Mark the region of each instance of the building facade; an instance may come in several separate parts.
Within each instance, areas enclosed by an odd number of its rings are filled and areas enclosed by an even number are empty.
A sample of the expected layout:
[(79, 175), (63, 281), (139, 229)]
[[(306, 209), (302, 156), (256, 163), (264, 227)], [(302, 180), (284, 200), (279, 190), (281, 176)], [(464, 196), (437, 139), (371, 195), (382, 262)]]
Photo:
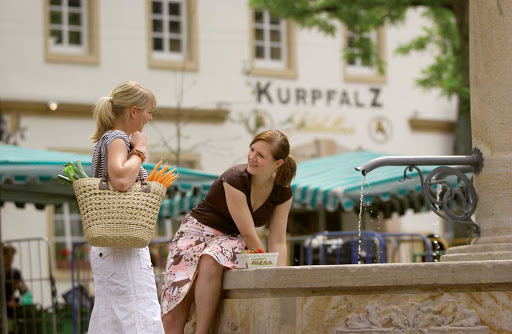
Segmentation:
[[(422, 26), (430, 24), (421, 15), (421, 9), (409, 11), (404, 25), (384, 27), (366, 36), (356, 36), (340, 25), (335, 37), (300, 28), (294, 22), (274, 17), (265, 12), (251, 10), (246, 0), (158, 0), (153, 1), (47, 0), (30, 2), (0, 0), (0, 104), (6, 129), (12, 134), (10, 141), (22, 146), (91, 154), (94, 145), (88, 138), (94, 130), (92, 107), (98, 98), (105, 96), (122, 80), (136, 80), (156, 95), (158, 104), (153, 121), (144, 128), (150, 143), (148, 156), (151, 161), (166, 160), (188, 167), (219, 173), (234, 164), (244, 162), (248, 145), (255, 134), (264, 129), (277, 128), (288, 134), (295, 155), (300, 160), (351, 150), (362, 149), (395, 154), (420, 155), (451, 155), (453, 138), (452, 130), (456, 114), (456, 101), (440, 97), (439, 92), (421, 90), (414, 81), (433, 59), (429, 53), (400, 56), (393, 54), (396, 47), (421, 33)], [(61, 232), (59, 225), (73, 208), (47, 208), (41, 211), (28, 204), (23, 210), (5, 202), (1, 210), (2, 239), (46, 236), (54, 247), (52, 256), (58, 258), (58, 249), (74, 240), (73, 227)], [(385, 67), (384, 73), (362, 59), (345, 61), (342, 50), (355, 38), (369, 38), (374, 42)]]

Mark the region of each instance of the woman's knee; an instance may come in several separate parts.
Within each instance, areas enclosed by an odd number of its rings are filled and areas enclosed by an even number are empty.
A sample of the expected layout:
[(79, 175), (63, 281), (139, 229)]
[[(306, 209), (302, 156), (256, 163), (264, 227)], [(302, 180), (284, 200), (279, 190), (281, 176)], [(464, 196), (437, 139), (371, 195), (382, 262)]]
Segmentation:
[(199, 274), (206, 275), (217, 275), (222, 274), (224, 269), (222, 265), (215, 260), (212, 256), (206, 255), (202, 255), (199, 260), (198, 269), (199, 267)]
[(184, 312), (179, 312), (178, 310), (174, 309), (165, 314), (162, 318), (163, 327), (166, 333), (173, 333), (173, 331), (182, 332), (186, 324), (188, 318), (188, 314), (184, 314)]

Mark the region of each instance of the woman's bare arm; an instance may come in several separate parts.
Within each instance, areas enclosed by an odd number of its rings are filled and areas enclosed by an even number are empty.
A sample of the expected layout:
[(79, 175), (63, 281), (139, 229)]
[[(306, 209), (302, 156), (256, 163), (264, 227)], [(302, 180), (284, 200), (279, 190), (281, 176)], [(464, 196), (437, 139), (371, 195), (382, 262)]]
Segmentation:
[(278, 266), (285, 266), (287, 257), (286, 236), (287, 224), (289, 212), (292, 204), (292, 197), (289, 200), (275, 207), (270, 220), (268, 243), (269, 248), (269, 252), (279, 252), (279, 255), (277, 263)]
[(125, 141), (121, 138), (115, 138), (110, 144), (108, 150), (108, 175), (113, 186), (120, 191), (127, 191), (135, 183), (138, 176), (141, 164), (141, 160), (139, 156), (133, 155), (127, 160), (127, 150)]
[(247, 203), (247, 198), (244, 193), (225, 182), (223, 182), (228, 209), (246, 244), (248, 249), (261, 247), (264, 248), (258, 236), (255, 229), (254, 222)]

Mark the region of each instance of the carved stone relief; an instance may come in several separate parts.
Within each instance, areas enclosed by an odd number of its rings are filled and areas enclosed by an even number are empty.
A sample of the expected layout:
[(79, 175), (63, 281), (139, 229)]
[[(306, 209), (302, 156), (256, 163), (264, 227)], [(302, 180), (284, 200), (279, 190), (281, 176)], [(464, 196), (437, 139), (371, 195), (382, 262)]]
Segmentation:
[(336, 334), (350, 334), (354, 333), (373, 334), (389, 333), (396, 334), (489, 334), (489, 327), (480, 325), (480, 317), (475, 311), (460, 308), (454, 301), (446, 301), (435, 305), (422, 305), (418, 303), (409, 303), (400, 307), (394, 306), (387, 306), (371, 302), (367, 305), (365, 314), (352, 314), (346, 318), (342, 327), (336, 328)]

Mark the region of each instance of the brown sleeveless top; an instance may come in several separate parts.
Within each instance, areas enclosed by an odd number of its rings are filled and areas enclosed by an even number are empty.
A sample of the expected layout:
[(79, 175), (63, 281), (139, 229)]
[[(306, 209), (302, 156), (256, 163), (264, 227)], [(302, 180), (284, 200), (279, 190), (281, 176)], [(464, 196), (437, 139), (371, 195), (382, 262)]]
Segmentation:
[(191, 215), (201, 223), (222, 232), (226, 234), (238, 234), (240, 233), (228, 210), (223, 182), (226, 182), (246, 195), (249, 209), (251, 211), (255, 226), (258, 227), (268, 224), (273, 211), (276, 206), (285, 202), (292, 197), (292, 188), (279, 185), (274, 185), (272, 192), (266, 202), (253, 213), (250, 199), (251, 187), (251, 176), (247, 171), (247, 164), (242, 164), (231, 167), (218, 178), (213, 183), (205, 198), (191, 211)]

